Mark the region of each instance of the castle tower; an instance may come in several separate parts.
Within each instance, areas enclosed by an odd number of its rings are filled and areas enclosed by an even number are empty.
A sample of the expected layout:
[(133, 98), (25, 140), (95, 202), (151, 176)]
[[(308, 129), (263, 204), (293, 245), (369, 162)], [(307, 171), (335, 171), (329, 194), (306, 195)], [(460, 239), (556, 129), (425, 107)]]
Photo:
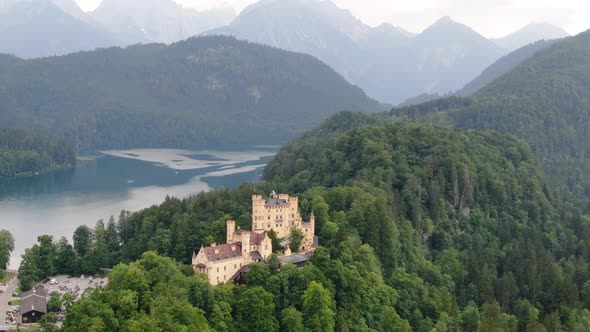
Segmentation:
[(246, 235), (242, 236), (242, 255), (246, 261), (246, 262), (250, 262), (251, 261), (250, 252), (250, 235), (248, 234), (244, 234)]
[(226, 223), (226, 243), (228, 244), (232, 244), (234, 243), (235, 225), (235, 221), (233, 220), (227, 220)]

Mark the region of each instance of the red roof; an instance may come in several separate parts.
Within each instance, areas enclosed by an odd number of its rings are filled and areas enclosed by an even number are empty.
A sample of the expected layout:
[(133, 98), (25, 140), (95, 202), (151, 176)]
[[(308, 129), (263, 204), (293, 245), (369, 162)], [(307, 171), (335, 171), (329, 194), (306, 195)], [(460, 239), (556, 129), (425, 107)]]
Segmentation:
[(225, 244), (221, 245), (217, 245), (214, 247), (207, 247), (203, 249), (206, 255), (210, 261), (219, 260), (237, 257), (241, 256), (241, 245), (237, 244)]
[(250, 244), (253, 245), (260, 245), (265, 238), (266, 238), (266, 234), (263, 233), (261, 234), (249, 231), (242, 230), (238, 230), (238, 235), (242, 236), (249, 233), (250, 235)]

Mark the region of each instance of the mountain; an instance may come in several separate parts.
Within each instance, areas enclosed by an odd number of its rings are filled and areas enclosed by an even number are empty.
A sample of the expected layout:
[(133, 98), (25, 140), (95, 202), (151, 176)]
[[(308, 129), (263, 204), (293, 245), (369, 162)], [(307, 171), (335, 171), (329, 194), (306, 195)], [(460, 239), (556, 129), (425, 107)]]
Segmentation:
[[(0, 53), (10, 53), (21, 57), (30, 58), (65, 54), (82, 50), (90, 50), (100, 47), (112, 46), (118, 44), (118, 39), (104, 30), (98, 25), (89, 21), (79, 19), (67, 13), (51, 0), (21, 1), (9, 1), (0, 6)], [(72, 6), (73, 1), (59, 0), (60, 5), (75, 10)]]
[(25, 128), (63, 138), (78, 151), (102, 148), (146, 147), (179, 147), (244, 146), (254, 144), (278, 144), (310, 128), (336, 111), (347, 109), (370, 111), (383, 110), (382, 106), (367, 97), (361, 89), (351, 85), (329, 67), (313, 57), (240, 41), (226, 37), (205, 37), (191, 39), (168, 46), (163, 44), (137, 45), (125, 48), (112, 48), (35, 60), (14, 60), (9, 58), (0, 74), (0, 122), (9, 127)]
[(398, 116), (405, 116), (415, 121), (455, 126), (463, 128), (492, 129), (515, 135), (529, 143), (539, 163), (553, 184), (563, 193), (582, 200), (590, 195), (590, 94), (590, 30), (576, 36), (559, 40), (541, 50), (474, 94), (473, 98), (460, 100), (456, 98), (444, 99), (412, 107), (397, 109), (392, 112)]
[(88, 16), (84, 13), (75, 1), (76, 0), (51, 0), (55, 5), (59, 7), (62, 11), (79, 20), (86, 21), (90, 21)]
[(186, 39), (207, 30), (228, 24), (236, 15), (233, 9), (224, 8), (201, 12), (191, 9), (184, 8), (172, 0), (103, 0), (97, 9), (90, 14), (95, 19), (128, 44), (143, 42), (155, 42), (170, 43)]
[(443, 17), (420, 34), (413, 38), (410, 50), (407, 51), (414, 67), (410, 75), (401, 77), (407, 89), (407, 83), (411, 84), (413, 76), (419, 84), (414, 86), (415, 92), (420, 88), (422, 93), (446, 93), (460, 88), (503, 54), (501, 50), (488, 40), (470, 28), (462, 24), (455, 22), (450, 17)]
[(371, 97), (390, 103), (396, 104), (410, 97), (425, 93), (445, 93), (462, 87), (505, 52), (496, 45), (465, 26), (444, 17), (421, 34), (413, 35), (388, 23), (374, 28), (366, 25), (346, 10), (341, 9), (330, 1), (310, 0), (263, 0), (247, 8), (228, 26), (213, 30), (206, 33), (228, 35), (293, 51), (307, 53), (317, 57), (331, 66), (353, 83), (363, 88)]
[(534, 55), (541, 50), (552, 45), (557, 40), (540, 40), (538, 41), (523, 47), (503, 57), (484, 70), (479, 76), (469, 83), (462, 89), (455, 94), (465, 96), (471, 95), (490, 83), (494, 81), (501, 76), (511, 71), (520, 64)]
[(499, 46), (508, 51), (512, 51), (534, 42), (541, 40), (548, 40), (561, 38), (569, 36), (569, 33), (558, 27), (548, 23), (543, 22), (539, 23), (532, 23), (502, 38), (492, 40)]
[(371, 29), (352, 16), (349, 12), (341, 10), (329, 1), (305, 0), (263, 0), (244, 9), (236, 19), (228, 26), (207, 32), (209, 34), (233, 35), (243, 39), (301, 53), (311, 54), (330, 65), (346, 78), (350, 80), (353, 62), (362, 65), (365, 52), (356, 43)]
[(191, 37), (203, 31), (229, 23), (235, 16), (233, 9), (225, 8), (201, 12), (191, 9), (186, 9), (171, 0), (104, 0), (96, 10), (89, 14), (83, 12), (74, 0), (0, 0), (0, 53), (9, 53), (25, 58), (36, 58), (92, 50), (99, 48), (144, 43), (159, 42), (170, 43)]

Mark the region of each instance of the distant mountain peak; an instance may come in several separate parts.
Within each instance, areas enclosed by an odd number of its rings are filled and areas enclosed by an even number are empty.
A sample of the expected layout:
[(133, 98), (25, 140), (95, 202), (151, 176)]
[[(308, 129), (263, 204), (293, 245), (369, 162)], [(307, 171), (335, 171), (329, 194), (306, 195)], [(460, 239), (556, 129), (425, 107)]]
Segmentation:
[(229, 11), (225, 9), (205, 11), (198, 11), (192, 8), (186, 8), (171, 0), (103, 0), (99, 7), (91, 13), (94, 18), (123, 39), (128, 44), (140, 42), (157, 42), (170, 43), (191, 37), (207, 30), (228, 24), (235, 16), (235, 11)]
[(455, 21), (449, 16), (443, 16), (436, 20), (433, 24), (429, 26), (426, 30), (433, 28), (447, 27), (449, 26), (464, 25), (460, 23)]
[(427, 39), (432, 38), (438, 38), (442, 40), (452, 40), (458, 38), (467, 38), (478, 39), (482, 41), (487, 39), (476, 31), (464, 24), (453, 20), (450, 16), (444, 16), (439, 19), (417, 36), (419, 38), (423, 38)]
[(443, 16), (437, 20), (435, 24), (438, 23), (455, 23), (451, 17), (449, 16)]
[(540, 40), (548, 40), (561, 38), (569, 36), (569, 34), (561, 28), (547, 22), (533, 22), (502, 38), (494, 39), (494, 42), (504, 49), (510, 51), (512, 51), (537, 41)]

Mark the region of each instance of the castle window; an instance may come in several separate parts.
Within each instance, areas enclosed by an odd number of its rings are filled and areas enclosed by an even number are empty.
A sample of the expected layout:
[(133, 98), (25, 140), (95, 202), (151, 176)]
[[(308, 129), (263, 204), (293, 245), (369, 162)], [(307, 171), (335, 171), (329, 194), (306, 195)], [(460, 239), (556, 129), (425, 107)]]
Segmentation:
[(217, 272), (219, 272), (219, 266), (217, 269)]
[(224, 266), (224, 271), (226, 271), (226, 266)]

